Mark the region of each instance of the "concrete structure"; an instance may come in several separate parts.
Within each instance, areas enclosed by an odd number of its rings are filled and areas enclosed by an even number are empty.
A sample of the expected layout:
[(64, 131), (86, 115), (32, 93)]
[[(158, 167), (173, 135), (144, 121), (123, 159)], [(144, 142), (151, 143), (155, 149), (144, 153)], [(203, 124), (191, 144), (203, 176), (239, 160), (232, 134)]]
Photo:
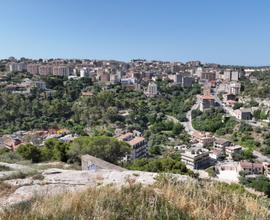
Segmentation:
[(33, 82), (34, 86), (41, 90), (46, 90), (46, 83), (45, 82), (40, 80), (41, 81), (35, 81)]
[(151, 82), (148, 84), (147, 91), (146, 89), (145, 95), (150, 96), (148, 97), (153, 97), (157, 95), (158, 93), (157, 84), (153, 82)]
[(134, 137), (133, 139), (127, 142), (132, 148), (132, 151), (130, 155), (128, 155), (127, 159), (129, 160), (133, 160), (138, 158), (145, 157), (147, 154), (147, 143), (144, 137)]
[(192, 138), (196, 140), (198, 143), (202, 145), (202, 147), (212, 146), (214, 142), (215, 139), (214, 138), (212, 134), (207, 132), (199, 132), (197, 131), (192, 133)]
[(240, 75), (241, 75), (239, 71), (235, 70), (232, 70), (228, 69), (224, 71), (224, 75), (223, 79), (229, 81), (238, 81), (240, 77)]
[(216, 72), (202, 72), (201, 75), (201, 80), (205, 80), (209, 81), (216, 80)]
[(237, 153), (241, 153), (242, 149), (242, 147), (238, 145), (234, 145), (236, 146), (230, 146), (225, 148), (225, 152), (230, 160), (231, 159), (232, 159), (233, 154)]
[(221, 149), (215, 148), (215, 150), (214, 148), (210, 154), (209, 153), (210, 158), (214, 159), (215, 160), (219, 160), (220, 158), (224, 158), (225, 154), (223, 149)]
[(189, 167), (193, 168), (194, 169), (198, 169), (207, 168), (210, 164), (209, 150), (202, 148), (196, 149), (198, 148), (191, 148), (185, 151), (186, 152), (181, 153), (181, 161)]
[(82, 170), (87, 170), (95, 172), (99, 170), (105, 169), (108, 170), (124, 171), (127, 170), (121, 167), (108, 162), (98, 158), (90, 155), (83, 155), (81, 158), (81, 162)]
[(231, 142), (227, 140), (222, 138), (218, 138), (218, 139), (216, 138), (214, 142), (214, 146), (217, 148), (224, 149), (227, 147), (231, 146), (232, 143)]
[(42, 75), (49, 75), (53, 74), (53, 66), (49, 65), (43, 65), (39, 66), (39, 74)]
[(242, 171), (249, 175), (253, 175), (254, 174), (256, 175), (263, 174), (263, 164), (257, 163), (253, 163), (246, 161), (241, 161), (239, 164), (240, 168), (240, 171)]
[(252, 116), (251, 109), (247, 109), (241, 108), (236, 110), (235, 109), (235, 114), (237, 119), (242, 120), (252, 120)]
[(70, 74), (70, 68), (66, 66), (62, 65), (58, 66), (53, 66), (53, 75), (62, 76), (69, 76)]
[(39, 74), (39, 69), (40, 65), (38, 64), (28, 64), (27, 67), (27, 72), (31, 73), (29, 74), (35, 75)]
[(27, 70), (27, 66), (26, 63), (12, 63), (10, 64), (9, 65), (9, 71), (12, 72), (19, 71), (23, 71)]
[(231, 82), (225, 85), (225, 92), (229, 94), (238, 95), (240, 94), (241, 86), (242, 85), (238, 82)]
[(136, 132), (133, 133), (129, 132), (130, 133), (126, 133), (116, 138), (119, 140), (123, 141), (127, 143), (131, 146), (132, 150), (130, 154), (126, 156), (125, 160), (133, 160), (138, 158), (145, 157), (147, 154), (147, 143), (144, 137), (142, 136), (135, 136), (137, 135), (141, 135)]
[(100, 79), (101, 83), (109, 83), (110, 81), (110, 74), (108, 73), (104, 73), (106, 72), (102, 73), (100, 76)]
[(178, 73), (174, 74), (168, 75), (168, 78), (173, 81), (174, 84), (181, 84), (182, 82), (182, 74)]
[(238, 81), (240, 78), (240, 72), (238, 71), (232, 71), (231, 74), (231, 80), (234, 81)]
[(215, 107), (215, 98), (211, 95), (207, 95), (209, 96), (203, 95), (205, 96), (201, 96), (200, 99), (200, 110), (203, 111), (207, 109), (209, 109)]
[(181, 83), (182, 87), (192, 87), (194, 81), (193, 77), (185, 76), (182, 78), (182, 85)]

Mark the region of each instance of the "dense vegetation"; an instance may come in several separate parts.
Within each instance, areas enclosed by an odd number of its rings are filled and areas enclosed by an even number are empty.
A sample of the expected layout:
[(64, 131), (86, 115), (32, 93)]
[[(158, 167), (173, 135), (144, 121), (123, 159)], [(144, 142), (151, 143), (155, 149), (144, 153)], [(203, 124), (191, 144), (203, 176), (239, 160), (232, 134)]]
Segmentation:
[[(6, 92), (4, 88), (0, 88), (0, 108), (1, 112), (0, 121), (0, 134), (5, 134), (20, 130), (44, 129), (53, 128), (60, 128), (64, 127), (69, 129), (73, 132), (81, 135), (94, 134), (113, 136), (116, 127), (131, 131), (135, 129), (142, 132), (149, 141), (149, 147), (169, 144), (169, 138), (174, 138), (176, 142), (180, 141), (185, 142), (189, 140), (180, 123), (168, 121), (168, 115), (173, 116), (180, 121), (184, 121), (186, 113), (191, 107), (194, 102), (195, 94), (200, 93), (200, 87), (197, 85), (191, 88), (183, 88), (179, 86), (171, 86), (168, 81), (157, 81), (160, 94), (158, 97), (148, 98), (141, 92), (128, 90), (127, 88), (120, 85), (113, 85), (105, 88), (98, 85), (93, 85), (90, 79), (67, 80), (67, 78), (51, 76), (41, 78), (46, 82), (47, 88), (51, 90), (51, 95), (37, 89), (33, 89), (30, 95), (15, 94)], [(35, 78), (27, 73), (13, 73), (8, 75), (8, 83), (20, 82), (26, 77), (35, 80)], [(91, 91), (91, 96), (82, 96), (81, 91)], [(122, 116), (121, 111), (128, 112)]]
[(245, 176), (245, 174), (241, 174), (243, 175), (240, 178), (240, 183), (248, 187), (255, 189), (256, 191), (265, 193), (269, 198), (270, 196), (270, 181), (267, 177), (263, 176), (261, 176), (254, 178), (250, 178)]
[(71, 161), (76, 161), (80, 160), (80, 156), (85, 154), (89, 154), (91, 155), (112, 163), (116, 163), (117, 164), (126, 154), (130, 152), (131, 148), (130, 147), (127, 143), (120, 141), (114, 138), (103, 136), (86, 137), (88, 136), (84, 137), (80, 137), (74, 140), (70, 145), (68, 153), (69, 156)]
[[(73, 114), (72, 109), (73, 102), (79, 98), (82, 89), (91, 85), (91, 81), (89, 79), (71, 80), (61, 77), (48, 77), (43, 79), (46, 83), (48, 89), (52, 89), (54, 91), (52, 95), (48, 96), (42, 91), (38, 91), (37, 89), (33, 89), (30, 95), (15, 94), (4, 92), (4, 89), (0, 94), (0, 108), (1, 112), (0, 119), (0, 133), (11, 133), (18, 130), (45, 129), (68, 125), (67, 120), (71, 118)], [(10, 81), (14, 82), (22, 80), (28, 74), (18, 75), (11, 74)]]
[(219, 109), (211, 109), (206, 111), (202, 112), (199, 110), (193, 110), (192, 113), (192, 123), (193, 127), (197, 130), (203, 131), (216, 133), (218, 135), (223, 135), (233, 133), (233, 130), (237, 123), (233, 118), (224, 118), (224, 111)]
[(260, 98), (264, 99), (266, 98), (270, 98), (270, 92), (269, 94), (270, 88), (270, 72), (256, 72), (252, 74), (257, 80), (257, 82), (253, 83), (249, 80), (248, 79), (241, 81), (242, 85), (242, 94), (245, 96), (247, 96), (255, 98)]
[(119, 141), (115, 138), (104, 136), (94, 136), (92, 137), (87, 136), (83, 137), (80, 137), (76, 139), (71, 143), (62, 142), (56, 139), (50, 139), (46, 141), (44, 146), (42, 147), (35, 146), (30, 144), (22, 145), (12, 154), (17, 154), (23, 158), (23, 159), (30, 160), (34, 163), (45, 161), (49, 161), (76, 162), (80, 162), (80, 157), (85, 154), (89, 154), (97, 157), (104, 160), (117, 164), (126, 154), (130, 152), (130, 146), (124, 142)]
[(254, 129), (249, 125), (243, 122), (242, 122), (239, 127), (237, 131), (236, 131), (232, 134), (232, 138), (234, 142), (244, 147), (250, 151), (250, 152), (256, 148), (260, 147), (261, 146), (260, 142), (253, 137), (252, 134), (254, 131)]
[(181, 158), (179, 156), (175, 155), (168, 155), (160, 158), (144, 158), (135, 160), (128, 164), (127, 167), (128, 169), (152, 172), (163, 172), (181, 174), (188, 174), (194, 177), (194, 173), (190, 170), (188, 170), (185, 164), (181, 162)]

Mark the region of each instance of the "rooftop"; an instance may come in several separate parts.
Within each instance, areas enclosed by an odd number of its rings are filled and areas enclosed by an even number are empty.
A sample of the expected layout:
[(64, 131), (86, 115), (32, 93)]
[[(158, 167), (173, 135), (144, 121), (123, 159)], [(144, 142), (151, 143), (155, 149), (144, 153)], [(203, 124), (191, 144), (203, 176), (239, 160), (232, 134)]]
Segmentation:
[(129, 132), (127, 133), (126, 133), (122, 135), (121, 135), (118, 137), (117, 138), (118, 140), (122, 140), (122, 141), (130, 137), (131, 136), (133, 136), (133, 134)]
[(133, 146), (145, 140), (145, 138), (143, 137), (136, 137), (126, 143), (130, 144), (129, 145)]

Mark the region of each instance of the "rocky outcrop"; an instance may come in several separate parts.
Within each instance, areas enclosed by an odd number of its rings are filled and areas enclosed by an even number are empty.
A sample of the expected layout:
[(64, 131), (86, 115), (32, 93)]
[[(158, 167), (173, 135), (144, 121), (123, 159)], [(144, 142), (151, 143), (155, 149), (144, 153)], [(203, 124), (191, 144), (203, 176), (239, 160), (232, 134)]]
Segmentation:
[[(80, 191), (85, 189), (89, 187), (98, 187), (110, 184), (120, 187), (126, 184), (134, 184), (138, 183), (140, 184), (147, 185), (154, 184), (156, 180), (158, 174), (154, 173), (137, 171), (127, 171), (105, 170), (100, 170), (96, 172), (86, 171), (69, 170), (55, 169), (48, 169), (41, 173), (41, 174), (23, 179), (16, 179), (3, 181), (6, 183), (16, 188), (14, 192), (4, 198), (0, 198), (0, 206), (1, 208), (29, 200), (37, 196), (54, 195), (60, 193), (68, 192), (73, 191)], [(185, 181), (190, 178), (186, 176), (178, 175), (172, 175), (180, 181)]]

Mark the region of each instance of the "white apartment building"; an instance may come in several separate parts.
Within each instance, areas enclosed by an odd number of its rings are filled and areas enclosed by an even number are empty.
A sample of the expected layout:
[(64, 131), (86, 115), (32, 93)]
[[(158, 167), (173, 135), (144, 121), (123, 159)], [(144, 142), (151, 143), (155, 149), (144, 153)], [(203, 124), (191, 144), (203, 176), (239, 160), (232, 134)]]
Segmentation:
[(153, 97), (157, 95), (158, 93), (157, 84), (153, 82), (151, 82), (148, 84), (147, 91), (146, 89), (145, 95), (150, 96), (148, 97)]
[(49, 75), (53, 74), (53, 67), (50, 65), (43, 65), (39, 66), (39, 74), (42, 75)]
[(21, 71), (27, 70), (27, 65), (24, 63), (13, 63), (9, 64), (9, 70), (10, 72)]
[(27, 72), (32, 73), (30, 74), (35, 75), (39, 74), (39, 69), (40, 65), (38, 64), (28, 64), (27, 67)]
[(62, 76), (69, 76), (70, 74), (70, 68), (66, 66), (62, 65), (60, 66), (54, 66), (53, 69), (53, 75)]
[(233, 81), (235, 82), (231, 82), (225, 85), (225, 89), (226, 93), (230, 94), (239, 95), (240, 93), (241, 87), (241, 83), (237, 82)]

